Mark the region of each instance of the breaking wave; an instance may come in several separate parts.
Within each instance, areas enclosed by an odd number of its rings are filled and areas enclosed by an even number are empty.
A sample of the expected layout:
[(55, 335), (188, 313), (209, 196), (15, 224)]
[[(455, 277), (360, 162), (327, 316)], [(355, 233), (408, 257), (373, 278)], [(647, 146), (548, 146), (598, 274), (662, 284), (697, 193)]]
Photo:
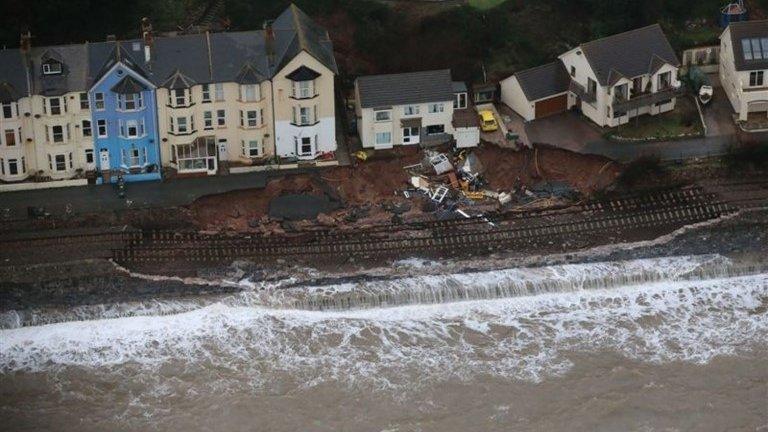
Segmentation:
[[(64, 367), (119, 368), (129, 365), (156, 372), (171, 362), (183, 362), (185, 367), (221, 370), (247, 378), (248, 385), (260, 386), (287, 375), (307, 386), (330, 380), (353, 383), (364, 382), (387, 387), (418, 384), (422, 380), (446, 379), (484, 374), (536, 381), (569, 370), (568, 353), (577, 350), (614, 350), (637, 360), (705, 362), (718, 355), (728, 355), (765, 345), (768, 335), (768, 272), (734, 276), (730, 261), (718, 256), (698, 256), (620, 262), (556, 266), (537, 269), (513, 269), (472, 274), (422, 277), (310, 289), (304, 297), (289, 290), (229, 297), (211, 304), (199, 304), (180, 313), (96, 319), (0, 330), (0, 371), (47, 371)], [(317, 305), (317, 298), (338, 299), (320, 304), (328, 311), (295, 309), (303, 305)], [(380, 289), (391, 293), (375, 301), (371, 295)], [(362, 302), (353, 305), (350, 295)]]

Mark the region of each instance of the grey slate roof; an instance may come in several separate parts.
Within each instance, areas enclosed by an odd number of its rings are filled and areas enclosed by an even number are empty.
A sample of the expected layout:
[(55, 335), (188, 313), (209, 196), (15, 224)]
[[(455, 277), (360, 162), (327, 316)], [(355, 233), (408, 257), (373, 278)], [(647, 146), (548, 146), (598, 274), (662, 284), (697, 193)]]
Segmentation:
[(622, 76), (629, 79), (658, 70), (659, 63), (679, 66), (680, 62), (661, 28), (658, 24), (648, 26), (582, 44), (580, 47), (601, 85), (610, 85)]
[(731, 41), (734, 52), (734, 60), (736, 71), (743, 71), (768, 69), (768, 58), (748, 60), (745, 60), (743, 54), (742, 39), (757, 38), (768, 38), (768, 20), (756, 20), (752, 21), (734, 22), (729, 25)]
[[(274, 76), (293, 58), (302, 51), (306, 51), (336, 74), (338, 70), (328, 32), (294, 5), (290, 5), (273, 23), (275, 53), (270, 63), (268, 58), (264, 30), (224, 33), (198, 34), (154, 38), (150, 63), (145, 63), (143, 39), (139, 39), (48, 47), (33, 47), (30, 54), (29, 75), (33, 94), (57, 95), (73, 91), (86, 91), (119, 60), (125, 62), (141, 75), (157, 86), (169, 85), (178, 86), (192, 82), (200, 84), (218, 82), (258, 83)], [(27, 94), (27, 69), (19, 49), (0, 50), (0, 83), (6, 82), (20, 94)], [(57, 75), (42, 76), (41, 65), (43, 55), (63, 61), (64, 73)]]
[(439, 70), (385, 75), (361, 76), (356, 80), (360, 101), (361, 108), (385, 107), (396, 105), (449, 101), (453, 101), (454, 95), (450, 69)]
[(468, 92), (468, 89), (465, 82), (461, 81), (453, 81), (452, 84), (453, 89), (454, 93), (464, 93)]
[(317, 78), (321, 74), (303, 65), (298, 68), (286, 76), (289, 79), (293, 81), (308, 81)]
[(530, 101), (534, 101), (568, 91), (570, 81), (570, 77), (561, 61), (557, 61), (551, 63), (518, 72), (514, 74), (518, 81), (526, 97)]
[(148, 89), (145, 85), (141, 83), (131, 76), (127, 75), (110, 89), (117, 94), (130, 94), (139, 93)]

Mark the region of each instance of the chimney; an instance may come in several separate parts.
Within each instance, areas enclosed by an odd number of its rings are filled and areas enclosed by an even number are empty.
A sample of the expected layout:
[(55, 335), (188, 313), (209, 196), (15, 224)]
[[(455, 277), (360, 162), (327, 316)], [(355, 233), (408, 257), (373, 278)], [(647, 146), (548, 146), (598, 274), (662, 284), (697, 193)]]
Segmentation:
[(271, 19), (264, 22), (263, 26), (265, 42), (265, 48), (269, 67), (272, 67), (274, 65), (275, 55), (275, 37), (273, 29)]
[(31, 42), (32, 36), (30, 30), (25, 30), (27, 31), (22, 32), (20, 38), (20, 50), (22, 54), (27, 55), (31, 52)]
[(149, 63), (151, 59), (151, 49), (153, 45), (153, 32), (152, 25), (148, 17), (143, 17), (141, 21), (141, 28), (142, 36), (144, 44), (144, 50), (145, 62)]

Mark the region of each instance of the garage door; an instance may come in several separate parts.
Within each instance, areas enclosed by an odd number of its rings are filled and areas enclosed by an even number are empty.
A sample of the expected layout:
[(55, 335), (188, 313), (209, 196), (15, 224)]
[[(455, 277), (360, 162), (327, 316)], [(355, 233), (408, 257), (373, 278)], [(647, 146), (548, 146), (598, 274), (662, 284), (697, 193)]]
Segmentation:
[(566, 111), (567, 107), (567, 93), (562, 95), (542, 100), (536, 103), (535, 110), (535, 117), (540, 118), (559, 113)]

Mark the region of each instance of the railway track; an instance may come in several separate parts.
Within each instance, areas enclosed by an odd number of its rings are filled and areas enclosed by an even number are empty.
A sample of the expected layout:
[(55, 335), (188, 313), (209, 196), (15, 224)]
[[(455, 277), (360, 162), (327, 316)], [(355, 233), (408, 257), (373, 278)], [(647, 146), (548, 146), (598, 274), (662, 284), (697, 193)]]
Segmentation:
[[(209, 236), (198, 234), (152, 233), (153, 240), (135, 244), (131, 247), (113, 251), (114, 260), (128, 264), (145, 264), (174, 262), (211, 263), (228, 261), (237, 258), (254, 258), (261, 261), (302, 258), (311, 259), (344, 259), (349, 257), (372, 258), (431, 253), (449, 254), (455, 251), (494, 251), (563, 241), (654, 229), (670, 231), (679, 227), (718, 218), (743, 208), (768, 205), (768, 181), (756, 180), (706, 187), (690, 187), (679, 189), (664, 189), (651, 192), (628, 195), (616, 199), (583, 203), (566, 209), (493, 215), (490, 219), (477, 218), (442, 221), (427, 221), (395, 226), (385, 225), (350, 232), (328, 231), (310, 232), (291, 237), (276, 238)], [(737, 199), (722, 199), (727, 194), (742, 194)]]
[(110, 256), (117, 262), (128, 265), (162, 265), (166, 263), (219, 263), (238, 258), (254, 258), (261, 261), (284, 259), (346, 260), (350, 257), (370, 258), (436, 254), (443, 256), (461, 251), (480, 252), (521, 249), (556, 242), (587, 242), (598, 237), (611, 241), (611, 236), (653, 230), (667, 232), (686, 225), (714, 219), (740, 210), (768, 206), (768, 180), (756, 179), (712, 183), (682, 188), (668, 188), (624, 195), (613, 199), (585, 202), (566, 207), (534, 211), (509, 212), (474, 218), (409, 222), (395, 225), (385, 224), (363, 228), (307, 231), (280, 236), (240, 235), (208, 235), (190, 231), (115, 231), (46, 235), (41, 233), (0, 236), (0, 256), (33, 254), (35, 250), (63, 250), (67, 248), (98, 249)]

